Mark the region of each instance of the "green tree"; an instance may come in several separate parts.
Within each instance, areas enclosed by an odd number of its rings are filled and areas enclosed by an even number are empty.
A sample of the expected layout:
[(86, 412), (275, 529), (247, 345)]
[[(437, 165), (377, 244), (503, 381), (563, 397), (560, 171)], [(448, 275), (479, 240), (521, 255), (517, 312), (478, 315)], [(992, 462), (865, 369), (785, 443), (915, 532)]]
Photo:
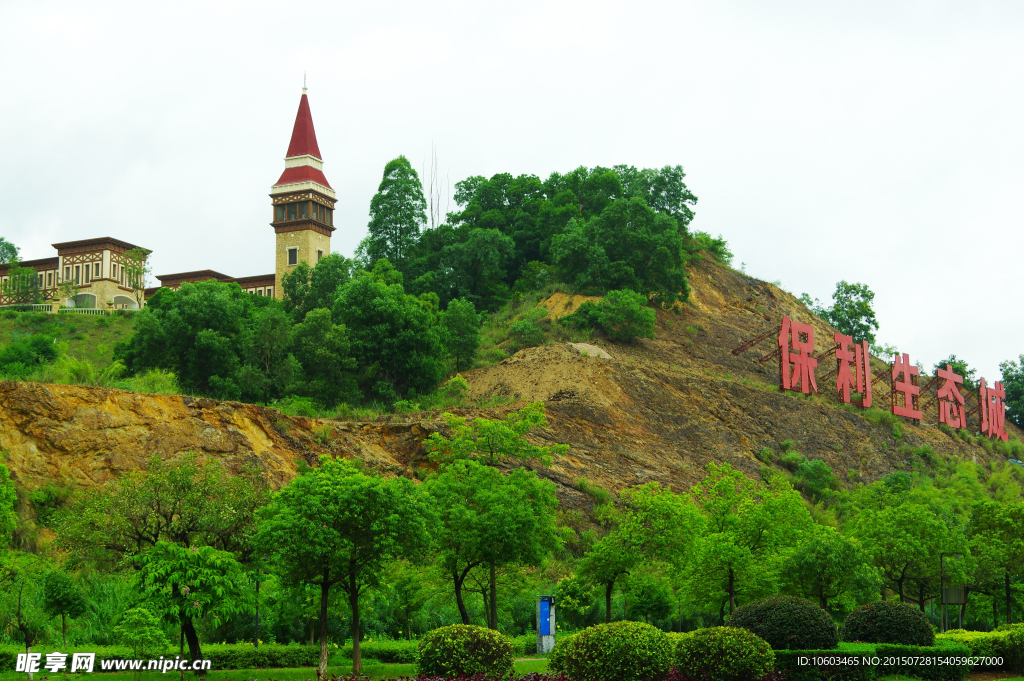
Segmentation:
[(579, 626), (578, 618), (586, 613), (593, 605), (595, 597), (592, 582), (575, 574), (571, 574), (558, 581), (554, 594), (559, 612), (567, 615), (574, 628)]
[(754, 482), (728, 464), (719, 465), (712, 463), (707, 466), (708, 476), (692, 489), (693, 497), (706, 516), (705, 532), (697, 541), (690, 564), (688, 589), (694, 602), (707, 606), (717, 605), (723, 620), (726, 607), (731, 615), (739, 598), (753, 598), (772, 592), (775, 587), (772, 571), (773, 563), (779, 559), (784, 549), (795, 544), (811, 525), (810, 516), (800, 496), (781, 475), (772, 476), (765, 483)]
[(243, 563), (252, 559), (255, 528), (253, 513), (267, 502), (269, 491), (260, 473), (250, 468), (230, 477), (219, 462), (199, 460), (193, 453), (174, 460), (151, 459), (145, 471), (130, 471), (100, 486), (95, 486), (79, 493), (70, 505), (58, 512), (55, 529), (57, 546), (68, 551), (78, 560), (91, 560), (110, 565), (126, 558), (132, 560), (161, 541), (172, 542), (189, 547), (208, 545), (235, 553)]
[(451, 269), (455, 295), (467, 298), (483, 309), (493, 309), (501, 305), (508, 297), (510, 288), (506, 282), (507, 267), (514, 254), (514, 242), (512, 238), (495, 229), (471, 229), (463, 239), (445, 248), (442, 255), (444, 261)]
[(152, 272), (151, 266), (148, 260), (148, 255), (152, 252), (144, 248), (136, 247), (122, 254), (121, 265), (123, 269), (125, 285), (130, 289), (138, 307), (142, 308), (145, 302), (145, 290)]
[(402, 268), (426, 221), (426, 203), (420, 178), (404, 155), (389, 162), (385, 167), (382, 180), (370, 204), (370, 221), (368, 225), (369, 234), (360, 245), (359, 249), (367, 263), (373, 263), (382, 258), (386, 258), (398, 267)]
[(238, 374), (238, 382), (247, 394), (253, 396), (262, 396), (264, 404), (269, 404), (271, 393), (276, 397), (282, 396), (296, 374), (296, 360), (290, 353), (292, 330), (291, 322), (280, 307), (270, 306), (253, 311), (242, 337), (245, 361)]
[(996, 594), (1000, 589), (1004, 598), (1006, 623), (1011, 623), (1014, 588), (1014, 578), (1019, 576), (1024, 568), (1024, 504), (1003, 504), (991, 501), (982, 501), (975, 504), (972, 509), (969, 533), (971, 542), (971, 554), (978, 556), (981, 568), (986, 568), (1000, 588), (992, 589), (994, 603), (997, 599)]
[(239, 609), (239, 588), (243, 575), (241, 567), (232, 554), (209, 546), (191, 547), (160, 541), (140, 557), (141, 567), (137, 575), (148, 602), (167, 620), (178, 624), (189, 649), (189, 658), (193, 663), (203, 657), (194, 621), (208, 616), (215, 622)]
[(51, 571), (43, 578), (43, 593), (44, 607), (47, 613), (53, 616), (59, 615), (61, 619), (61, 628), (63, 647), (67, 646), (66, 636), (67, 626), (66, 618), (76, 619), (86, 612), (87, 606), (82, 590), (71, 576), (61, 571)]
[(341, 400), (348, 398), (356, 391), (353, 374), (356, 368), (356, 362), (351, 356), (351, 346), (346, 327), (342, 324), (333, 324), (331, 310), (322, 308), (309, 311), (302, 322), (295, 326), (293, 332), (293, 351), (303, 370), (303, 380), (301, 390), (326, 407), (333, 407)]
[(441, 325), (445, 332), (445, 340), (449, 356), (453, 360), (456, 372), (468, 367), (472, 364), (480, 344), (480, 337), (481, 315), (477, 314), (473, 303), (465, 298), (450, 301), (446, 310), (441, 313)]
[(426, 448), (432, 460), (448, 463), (465, 459), (478, 460), (490, 465), (496, 465), (504, 458), (522, 461), (534, 458), (550, 466), (555, 454), (563, 455), (569, 450), (569, 445), (534, 445), (524, 437), (532, 430), (547, 427), (548, 423), (542, 402), (536, 402), (506, 416), (504, 420), (494, 420), (478, 417), (470, 421), (465, 417), (457, 417), (449, 413), (442, 414), (452, 435), (446, 436), (439, 432), (434, 432), (427, 438)]
[(650, 208), (641, 197), (615, 200), (603, 212), (587, 221), (577, 220), (569, 225), (566, 232), (553, 237), (551, 251), (562, 278), (583, 290), (598, 293), (618, 289), (629, 289), (645, 295), (652, 295), (655, 302), (664, 306), (688, 298), (689, 290), (685, 270), (688, 257), (684, 246), (688, 236), (673, 217)]
[(665, 579), (656, 573), (649, 571), (642, 571), (630, 576), (626, 585), (626, 593), (628, 597), (628, 615), (630, 619), (638, 618), (649, 624), (663, 620), (671, 614), (672, 608), (672, 593)]
[(656, 312), (647, 305), (647, 297), (630, 289), (609, 291), (597, 304), (587, 301), (580, 305), (579, 309), (565, 320), (577, 325), (599, 329), (614, 341), (633, 343), (638, 337), (655, 338)]
[(17, 246), (1, 237), (0, 238), (0, 265), (8, 264), (19, 259), (19, 249)]
[(553, 484), (540, 478), (532, 471), (522, 468), (512, 469), (507, 475), (496, 469), (471, 460), (459, 460), (444, 467), (427, 481), (425, 486), (438, 521), (434, 534), (434, 540), (443, 570), (452, 580), (458, 608), (464, 624), (471, 623), (462, 592), (466, 578), (474, 568), (483, 567), (488, 571), (488, 627), (497, 629), (497, 601), (496, 580), (497, 568), (508, 565), (537, 565), (557, 544), (554, 515), (557, 504)]
[(874, 332), (879, 328), (872, 305), (875, 295), (867, 285), (859, 283), (851, 284), (845, 281), (839, 281), (836, 286), (831, 307), (823, 310), (821, 316), (841, 333), (852, 336), (856, 341), (867, 340), (871, 343), (875, 342)]
[(1020, 355), (1019, 361), (1008, 360), (999, 364), (1002, 375), (1002, 380), (1006, 394), (1005, 401), (1007, 409), (1006, 418), (1017, 425), (1024, 428), (1024, 355)]
[(325, 675), (329, 656), (327, 645), (327, 611), (331, 588), (337, 584), (348, 596), (352, 619), (353, 672), (361, 673), (360, 622), (360, 593), (377, 584), (378, 578), (388, 563), (397, 558), (417, 558), (428, 546), (429, 508), (421, 493), (409, 480), (402, 478), (387, 479), (363, 472), (352, 462), (326, 458), (320, 466), (302, 473), (273, 497), (270, 504), (258, 512), (260, 523), (259, 539), (264, 552), (272, 557), (288, 581), (318, 586), (320, 590), (320, 677)]
[[(5, 547), (9, 545), (18, 523), (18, 516), (16, 511), (17, 497), (17, 492), (9, 470), (5, 464), (0, 464), (0, 545)], [(0, 452), (0, 457), (6, 456), (6, 452)]]
[(838, 482), (828, 465), (822, 460), (805, 460), (797, 465), (794, 477), (797, 488), (803, 490), (812, 501), (819, 502), (830, 497), (838, 486)]
[(357, 277), (341, 288), (333, 309), (334, 323), (344, 324), (348, 331), (352, 356), (360, 370), (360, 382), (365, 392), (379, 399), (387, 399), (403, 395), (410, 389), (421, 395), (434, 389), (443, 376), (445, 349), (433, 314), (414, 297), (406, 294), (401, 283), (387, 283), (381, 279), (390, 268), (386, 261), (379, 261), (374, 271)]
[(136, 659), (149, 657), (167, 646), (168, 642), (161, 626), (159, 618), (146, 608), (136, 607), (130, 609), (122, 615), (119, 624), (115, 627), (115, 631), (121, 644), (130, 647)]
[(45, 610), (43, 596), (42, 579), (48, 568), (47, 563), (37, 556), (15, 551), (7, 551), (0, 561), (0, 583), (3, 587), (0, 591), (0, 611), (6, 624), (6, 629), (11, 632), (13, 638), (20, 638), (25, 647), (26, 652), (30, 652), (32, 647), (43, 635), (50, 616)]
[(335, 252), (324, 257), (311, 268), (305, 261), (301, 261), (291, 272), (285, 275), (282, 284), (284, 295), (284, 309), (300, 323), (311, 310), (332, 307), (339, 288), (349, 281), (354, 267), (354, 261)]
[(948, 358), (940, 361), (934, 365), (933, 371), (937, 372), (940, 369), (945, 369), (947, 365), (951, 366), (954, 372), (964, 378), (963, 388), (968, 389), (973, 389), (977, 388), (977, 382), (975, 377), (978, 372), (969, 366), (965, 360), (958, 359), (955, 354), (951, 354)]
[(832, 527), (814, 526), (812, 531), (782, 561), (779, 574), (783, 591), (817, 601), (821, 608), (827, 609), (830, 601), (849, 599), (857, 603), (870, 600), (873, 594), (877, 594), (881, 581), (876, 571), (869, 563), (870, 558), (861, 549), (856, 540), (844, 536)]

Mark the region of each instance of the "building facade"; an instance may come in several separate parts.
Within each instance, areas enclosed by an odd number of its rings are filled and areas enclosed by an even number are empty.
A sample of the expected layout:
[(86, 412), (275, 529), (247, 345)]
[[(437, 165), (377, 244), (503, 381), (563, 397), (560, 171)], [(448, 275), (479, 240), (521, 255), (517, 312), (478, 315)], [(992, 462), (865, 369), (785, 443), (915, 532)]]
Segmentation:
[[(184, 283), (211, 280), (237, 283), (249, 294), (283, 298), (282, 279), (303, 261), (313, 266), (329, 253), (336, 197), (323, 172), (323, 158), (318, 146), (307, 95), (304, 87), (285, 160), (285, 169), (271, 189), (271, 225), (275, 232), (275, 272), (267, 274), (235, 278), (212, 270), (204, 270), (156, 275), (160, 286), (144, 289), (145, 297), (149, 297), (162, 287), (177, 289)], [(123, 254), (138, 247), (110, 237), (52, 244), (57, 251), (56, 257), (20, 262), (21, 266), (35, 270), (44, 301), (53, 301), (65, 307), (136, 309), (143, 295), (126, 281)], [(9, 266), (0, 264), (0, 292), (9, 281)], [(73, 282), (79, 293), (71, 298), (63, 282)], [(0, 293), (0, 306), (20, 302)]]

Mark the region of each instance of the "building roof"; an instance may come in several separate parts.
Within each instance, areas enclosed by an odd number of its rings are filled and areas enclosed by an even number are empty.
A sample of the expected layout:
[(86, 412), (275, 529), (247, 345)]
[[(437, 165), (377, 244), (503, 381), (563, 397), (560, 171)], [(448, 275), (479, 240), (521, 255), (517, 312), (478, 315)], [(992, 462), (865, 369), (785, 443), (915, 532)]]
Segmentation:
[[(52, 257), (48, 258), (20, 261), (19, 264), (20, 267), (42, 270), (57, 269), (59, 262), (59, 257)], [(10, 268), (10, 264), (0, 264), (0, 272), (7, 273)]]
[(271, 273), (264, 275), (257, 275), (245, 277), (232, 278), (230, 281), (243, 286), (247, 284), (252, 285), (275, 285), (276, 273)]
[(180, 273), (160, 275), (155, 276), (163, 284), (164, 280), (175, 281), (179, 281), (187, 279), (192, 279), (201, 278), (201, 280), (216, 279), (218, 280), (231, 279), (230, 276), (211, 270), (202, 270)]
[(148, 254), (153, 251), (110, 237), (98, 237), (89, 239), (51, 244), (52, 247), (58, 249), (58, 252), (62, 250), (80, 247), (110, 245), (114, 245), (129, 250), (137, 248), (141, 248)]
[(279, 180), (275, 183), (274, 187), (289, 184), (309, 181), (317, 183), (329, 188), (331, 188), (323, 172), (311, 166), (304, 165), (285, 169)]
[(323, 161), (318, 146), (307, 96), (304, 91), (301, 98), (288, 150), (286, 156), (291, 157), (306, 155), (311, 155)]

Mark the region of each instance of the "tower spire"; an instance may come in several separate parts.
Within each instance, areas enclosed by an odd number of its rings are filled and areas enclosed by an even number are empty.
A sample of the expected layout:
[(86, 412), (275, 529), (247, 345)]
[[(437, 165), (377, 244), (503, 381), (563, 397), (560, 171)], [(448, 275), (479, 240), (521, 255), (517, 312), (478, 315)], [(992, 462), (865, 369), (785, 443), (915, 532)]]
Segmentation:
[(304, 70), (303, 87), (303, 95), (306, 95), (307, 91), (306, 80), (306, 73)]

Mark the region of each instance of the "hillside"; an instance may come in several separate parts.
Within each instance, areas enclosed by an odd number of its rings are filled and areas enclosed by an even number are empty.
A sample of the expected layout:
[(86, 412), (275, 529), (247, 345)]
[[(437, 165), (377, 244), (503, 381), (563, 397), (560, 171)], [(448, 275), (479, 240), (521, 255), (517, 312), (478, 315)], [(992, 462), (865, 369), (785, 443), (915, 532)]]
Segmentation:
[[(830, 348), (832, 331), (793, 297), (776, 287), (704, 260), (690, 267), (691, 301), (670, 311), (658, 311), (657, 339), (624, 345), (598, 340), (590, 347), (561, 343), (523, 349), (497, 365), (465, 372), (474, 399), (500, 395), (516, 400), (498, 409), (455, 409), (461, 415), (497, 417), (528, 401), (546, 401), (550, 428), (535, 438), (572, 445), (569, 453), (541, 472), (557, 483), (565, 506), (590, 502), (577, 488), (580, 477), (611, 490), (655, 480), (682, 490), (698, 480), (708, 461), (725, 461), (753, 475), (763, 464), (757, 457), (764, 447), (778, 453), (779, 443), (791, 439), (801, 454), (827, 462), (845, 484), (874, 481), (893, 471), (911, 468), (923, 456), (956, 457), (981, 461), (1006, 457), (934, 427), (936, 408), (928, 405), (923, 426), (903, 422), (901, 437), (895, 437), (891, 419), (874, 422), (859, 408), (842, 409), (835, 395), (834, 361), (822, 358), (817, 375), (821, 397), (811, 398), (777, 391), (777, 360), (757, 361), (775, 348), (774, 336), (737, 356), (730, 352), (746, 340), (776, 327), (783, 315), (816, 325), (817, 352)], [(186, 397), (146, 395), (110, 389), (0, 381), (0, 450), (8, 450), (8, 465), (18, 482), (32, 489), (50, 478), (85, 487), (141, 466), (154, 454), (167, 458), (192, 450), (221, 459), (232, 470), (253, 462), (266, 470), (276, 487), (288, 481), (300, 465), (326, 453), (360, 457), (374, 468), (414, 477), (417, 468), (430, 467), (420, 442), (441, 424), (439, 412), (386, 417), (367, 423), (291, 418), (261, 406)], [(571, 312), (580, 302), (563, 294), (549, 305), (555, 314)], [(884, 374), (884, 364), (875, 360), (874, 375)], [(876, 384), (876, 405), (886, 408), (878, 393), (885, 391)]]

